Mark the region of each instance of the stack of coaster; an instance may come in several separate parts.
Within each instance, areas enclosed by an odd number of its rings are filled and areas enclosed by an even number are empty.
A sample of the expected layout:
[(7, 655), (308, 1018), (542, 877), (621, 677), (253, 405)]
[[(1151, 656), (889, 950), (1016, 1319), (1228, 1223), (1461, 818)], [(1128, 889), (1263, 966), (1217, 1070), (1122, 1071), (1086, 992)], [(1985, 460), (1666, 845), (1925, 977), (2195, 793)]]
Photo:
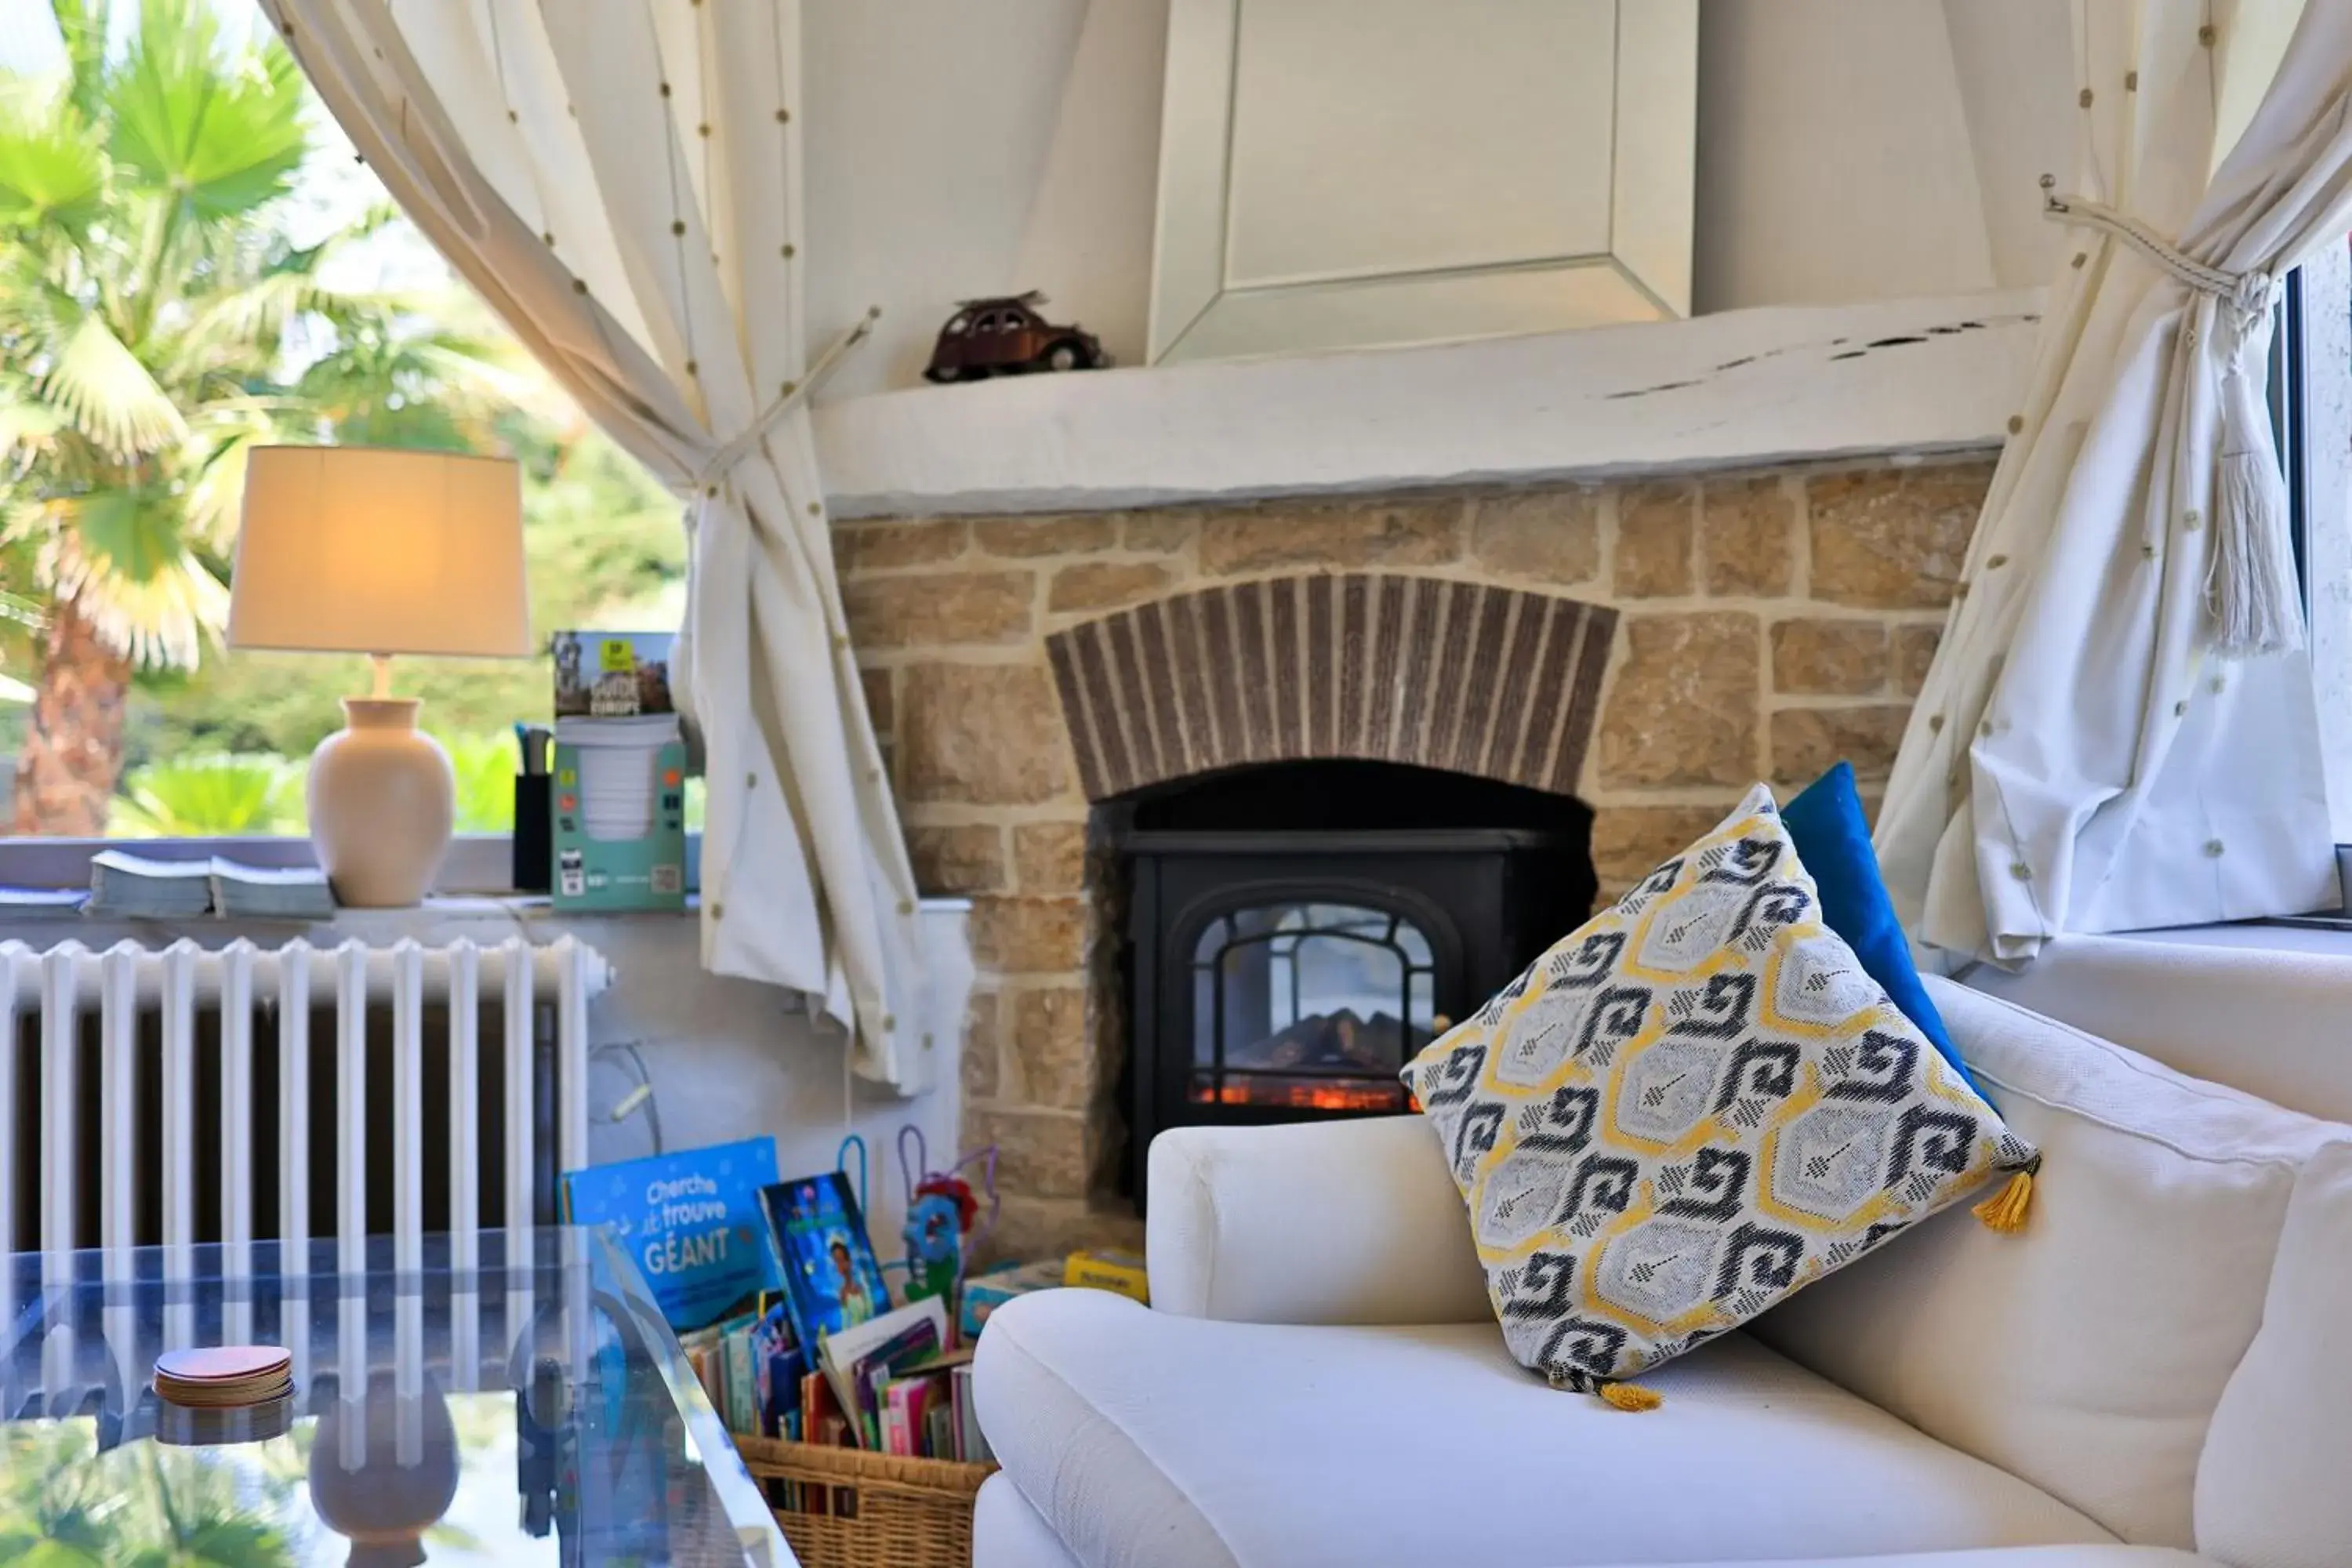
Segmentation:
[(290, 1357), (286, 1350), (271, 1346), (223, 1346), (173, 1351), (156, 1358), (152, 1385), (161, 1400), (193, 1409), (216, 1409), (259, 1405), (291, 1393)]

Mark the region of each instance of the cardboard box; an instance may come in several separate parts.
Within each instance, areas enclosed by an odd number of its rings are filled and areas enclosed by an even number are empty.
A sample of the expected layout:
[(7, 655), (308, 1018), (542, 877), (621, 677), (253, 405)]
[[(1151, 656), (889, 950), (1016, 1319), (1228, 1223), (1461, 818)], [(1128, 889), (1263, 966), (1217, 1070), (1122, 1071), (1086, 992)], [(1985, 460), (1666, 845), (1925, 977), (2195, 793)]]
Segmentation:
[(1064, 1284), (1062, 1261), (1050, 1259), (1021, 1265), (1002, 1267), (964, 1281), (960, 1307), (959, 1328), (963, 1340), (968, 1343), (981, 1333), (990, 1314), (1004, 1302), (1033, 1291), (1055, 1288)]
[(656, 759), (658, 791), (651, 830), (634, 839), (594, 838), (588, 833), (580, 811), (580, 749), (559, 741), (554, 749), (551, 900), (556, 909), (583, 910), (679, 910), (685, 909), (685, 746), (677, 741), (663, 745)]
[(1099, 1289), (1123, 1295), (1139, 1303), (1149, 1305), (1148, 1280), (1144, 1260), (1124, 1254), (1106, 1252), (1097, 1253), (1081, 1249), (1071, 1252), (1065, 1264), (1065, 1285)]
[(551, 775), (551, 896), (557, 909), (578, 910), (677, 910), (685, 905), (686, 841), (684, 817), (687, 749), (677, 733), (668, 666), (675, 638), (672, 633), (564, 631), (551, 637), (557, 721)]

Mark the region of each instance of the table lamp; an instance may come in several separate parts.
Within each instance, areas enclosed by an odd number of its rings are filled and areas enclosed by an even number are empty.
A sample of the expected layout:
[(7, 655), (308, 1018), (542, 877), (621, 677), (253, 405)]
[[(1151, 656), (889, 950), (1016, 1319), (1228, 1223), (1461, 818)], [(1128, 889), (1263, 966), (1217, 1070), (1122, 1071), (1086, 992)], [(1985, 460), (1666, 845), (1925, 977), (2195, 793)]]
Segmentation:
[(268, 446), (249, 451), (231, 599), (228, 642), (235, 648), (369, 653), (374, 661), (373, 695), (342, 699), (347, 726), (319, 743), (306, 784), (310, 837), (339, 902), (364, 908), (416, 904), (430, 889), (451, 837), (455, 805), (454, 773), (443, 747), (415, 727), (420, 700), (392, 695), (391, 656), (525, 657), (530, 652), (517, 465), (512, 461), (446, 453), (362, 447)]

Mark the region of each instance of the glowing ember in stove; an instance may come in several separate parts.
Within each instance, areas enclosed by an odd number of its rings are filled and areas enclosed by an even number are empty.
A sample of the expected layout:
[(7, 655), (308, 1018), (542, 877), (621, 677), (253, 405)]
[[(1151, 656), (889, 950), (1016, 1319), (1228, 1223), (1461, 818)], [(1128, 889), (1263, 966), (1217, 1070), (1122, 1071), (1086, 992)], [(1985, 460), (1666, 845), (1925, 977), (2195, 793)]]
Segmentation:
[(1406, 1110), (1409, 1099), (1402, 1084), (1371, 1082), (1344, 1084), (1281, 1079), (1229, 1081), (1220, 1088), (1196, 1081), (1189, 1094), (1193, 1102), (1338, 1112), (1399, 1111)]

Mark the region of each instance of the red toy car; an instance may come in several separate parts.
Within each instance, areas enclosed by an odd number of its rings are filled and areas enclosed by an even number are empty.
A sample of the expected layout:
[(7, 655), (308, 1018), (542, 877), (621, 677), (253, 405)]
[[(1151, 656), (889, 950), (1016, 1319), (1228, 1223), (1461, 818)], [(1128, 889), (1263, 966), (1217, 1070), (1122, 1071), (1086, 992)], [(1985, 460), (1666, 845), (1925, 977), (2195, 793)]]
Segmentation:
[(993, 375), (1098, 368), (1109, 363), (1096, 336), (1075, 325), (1055, 325), (1045, 321), (1034, 308), (1046, 302), (1043, 294), (1034, 290), (1020, 295), (964, 300), (940, 331), (925, 377), (939, 384)]

